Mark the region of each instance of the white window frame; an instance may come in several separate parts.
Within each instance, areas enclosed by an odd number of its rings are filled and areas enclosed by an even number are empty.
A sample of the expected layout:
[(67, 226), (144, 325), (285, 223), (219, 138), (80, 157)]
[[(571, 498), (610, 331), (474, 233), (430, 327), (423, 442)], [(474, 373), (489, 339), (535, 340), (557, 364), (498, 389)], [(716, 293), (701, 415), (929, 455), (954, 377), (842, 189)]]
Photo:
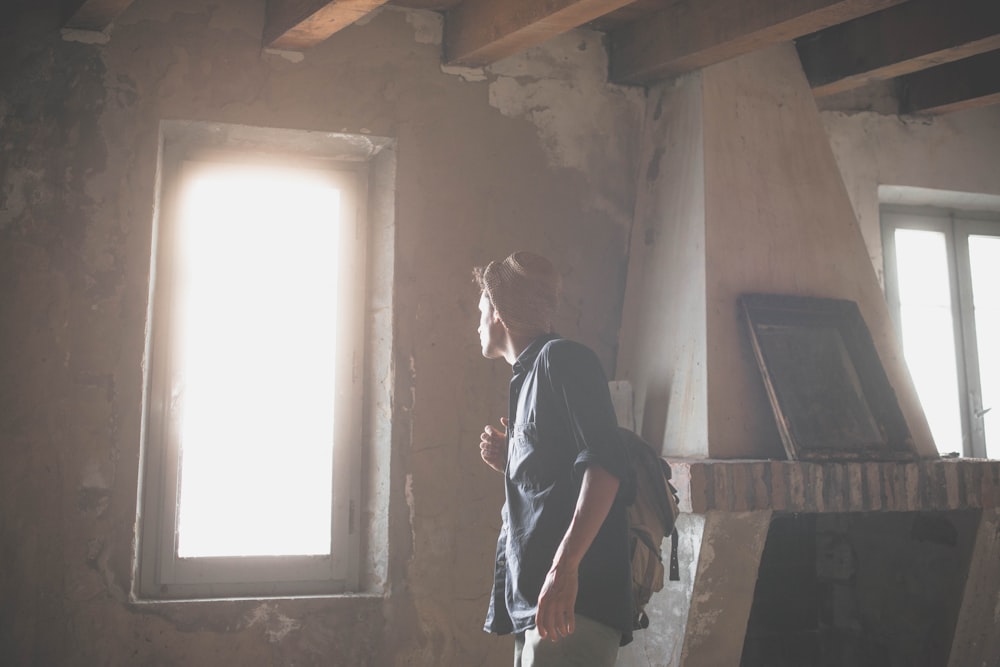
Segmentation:
[(941, 232), (945, 237), (951, 297), (951, 302), (962, 433), (962, 456), (983, 458), (987, 456), (980, 379), (978, 345), (973, 311), (972, 279), (968, 243), (969, 235), (1000, 236), (1000, 220), (991, 216), (957, 210), (920, 206), (882, 205), (880, 213), (882, 238), (885, 292), (891, 315), (897, 330), (897, 335), (902, 341), (899, 288), (896, 265), (895, 232), (896, 228), (934, 231)]
[[(165, 123), (162, 127), (158, 173), (158, 201), (154, 225), (146, 351), (140, 479), (138, 536), (133, 593), (135, 600), (203, 599), (355, 593), (384, 573), (361, 572), (361, 544), (365, 526), (359, 526), (362, 503), (362, 450), (364, 422), (365, 381), (371, 379), (371, 369), (364, 366), (370, 351), (365, 349), (366, 257), (369, 240), (367, 202), (374, 155), (378, 150), (370, 138), (345, 135), (324, 135), (213, 124)], [(321, 168), (340, 186), (344, 229), (353, 233), (341, 235), (339, 263), (350, 280), (339, 280), (338, 323), (350, 322), (349, 329), (338, 328), (337, 365), (351, 370), (338, 376), (334, 453), (331, 552), (330, 556), (299, 556), (178, 558), (176, 545), (178, 496), (179, 444), (170, 411), (171, 382), (170, 345), (171, 278), (179, 195), (186, 171), (197, 161), (224, 162), (234, 160)], [(377, 545), (384, 540), (369, 532), (363, 541)], [(368, 498), (368, 504), (384, 502), (384, 498)], [(375, 352), (375, 357), (385, 357), (384, 349)], [(370, 452), (368, 458), (378, 460), (378, 453)]]

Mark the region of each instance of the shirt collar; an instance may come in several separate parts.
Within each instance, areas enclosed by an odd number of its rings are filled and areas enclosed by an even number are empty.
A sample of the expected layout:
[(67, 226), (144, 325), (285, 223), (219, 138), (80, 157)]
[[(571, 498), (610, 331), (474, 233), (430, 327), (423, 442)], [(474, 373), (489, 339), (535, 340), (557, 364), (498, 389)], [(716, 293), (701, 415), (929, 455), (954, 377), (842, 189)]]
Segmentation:
[(543, 346), (550, 341), (559, 338), (558, 334), (552, 333), (539, 334), (520, 354), (513, 365), (513, 370), (515, 375), (519, 374), (532, 367)]

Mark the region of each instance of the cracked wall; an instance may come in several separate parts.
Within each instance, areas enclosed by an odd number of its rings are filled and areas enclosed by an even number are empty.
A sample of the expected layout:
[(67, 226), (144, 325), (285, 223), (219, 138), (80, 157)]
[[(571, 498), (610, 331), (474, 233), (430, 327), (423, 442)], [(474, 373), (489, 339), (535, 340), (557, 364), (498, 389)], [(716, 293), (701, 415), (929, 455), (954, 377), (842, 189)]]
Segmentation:
[[(386, 8), (300, 56), (260, 50), (264, 1), (145, 0), (131, 5), (104, 39), (61, 38), (53, 11), (26, 2), (9, 37), (0, 43), (0, 341), (9, 353), (0, 357), (0, 488), (3, 579), (0, 583), (0, 655), (14, 664), (271, 665), (509, 665), (511, 642), (482, 633), (502, 492), (500, 481), (478, 458), (478, 433), (505, 410), (508, 367), (481, 358), (475, 332), (479, 313), (470, 268), (524, 247), (548, 254), (562, 270), (567, 286), (557, 324), (560, 332), (594, 346), (610, 377), (614, 371), (643, 102), (642, 91), (605, 84), (606, 53), (597, 35), (581, 30), (486, 69), (443, 68), (440, 63), (441, 16)], [(387, 582), (388, 596), (138, 604), (129, 601), (136, 520), (143, 354), (159, 122), (165, 118), (384, 136), (396, 140), (395, 213), (392, 310), (393, 356), (385, 362), (395, 399), (376, 430), (389, 449), (368, 516), (388, 533), (389, 552), (375, 556)], [(372, 304), (381, 318), (390, 304)]]

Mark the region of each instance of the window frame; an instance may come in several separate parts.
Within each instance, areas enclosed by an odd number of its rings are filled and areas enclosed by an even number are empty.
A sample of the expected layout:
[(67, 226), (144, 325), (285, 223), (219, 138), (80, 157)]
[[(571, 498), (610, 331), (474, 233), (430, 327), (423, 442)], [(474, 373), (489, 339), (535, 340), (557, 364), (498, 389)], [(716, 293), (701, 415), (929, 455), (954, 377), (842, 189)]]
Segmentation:
[(974, 317), (971, 265), (968, 242), (969, 235), (1000, 236), (1000, 220), (972, 212), (926, 206), (884, 205), (880, 206), (880, 217), (883, 257), (883, 273), (885, 294), (898, 339), (902, 341), (901, 312), (896, 257), (895, 229), (906, 229), (934, 231), (944, 234), (955, 345), (955, 363), (957, 372), (962, 443), (961, 456), (983, 458), (987, 456), (977, 336)]
[[(367, 206), (373, 154), (370, 150), (359, 156), (343, 148), (345, 134), (322, 151), (303, 147), (301, 133), (239, 127), (233, 132), (217, 131), (227, 126), (167, 122), (161, 132), (156, 211), (154, 216), (144, 372), (143, 420), (140, 465), (139, 514), (133, 597), (138, 600), (202, 599), (336, 594), (360, 591), (362, 531), (358, 521), (362, 502), (361, 465), (364, 421), (366, 338), (367, 253), (369, 238)], [(333, 464), (331, 555), (178, 558), (176, 544), (179, 447), (169, 411), (170, 400), (169, 317), (174, 297), (171, 282), (176, 245), (178, 203), (186, 171), (195, 163), (246, 162), (248, 157), (255, 162), (321, 169), (344, 186), (341, 193), (346, 234), (340, 245), (343, 273), (354, 277), (354, 281), (339, 281), (338, 322), (350, 322), (350, 333), (338, 331), (338, 362), (349, 370), (337, 379), (337, 414), (351, 417), (337, 420)]]

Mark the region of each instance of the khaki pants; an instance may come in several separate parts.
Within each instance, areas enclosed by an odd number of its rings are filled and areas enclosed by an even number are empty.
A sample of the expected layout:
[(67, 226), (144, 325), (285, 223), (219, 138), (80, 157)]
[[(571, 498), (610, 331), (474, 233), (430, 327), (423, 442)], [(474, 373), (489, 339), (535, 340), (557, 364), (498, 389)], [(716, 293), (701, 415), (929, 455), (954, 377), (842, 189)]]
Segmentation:
[(614, 667), (621, 638), (621, 632), (603, 624), (578, 614), (575, 617), (575, 633), (556, 642), (541, 639), (537, 630), (533, 628), (515, 636), (514, 667)]

